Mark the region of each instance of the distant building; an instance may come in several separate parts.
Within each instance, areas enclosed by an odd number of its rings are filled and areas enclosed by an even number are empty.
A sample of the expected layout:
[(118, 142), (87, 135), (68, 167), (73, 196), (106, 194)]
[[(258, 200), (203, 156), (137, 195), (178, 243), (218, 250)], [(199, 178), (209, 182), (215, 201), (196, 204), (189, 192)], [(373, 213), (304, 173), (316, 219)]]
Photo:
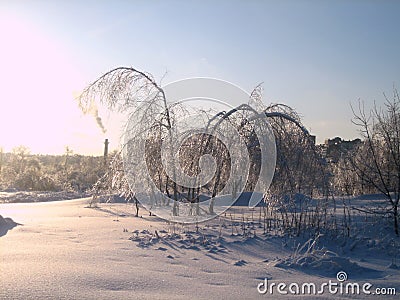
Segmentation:
[(316, 136), (314, 135), (309, 135), (310, 140), (313, 144), (314, 146), (316, 143)]
[(339, 137), (336, 137), (332, 139), (326, 139), (324, 144), (320, 146), (322, 146), (322, 155), (326, 158), (328, 162), (332, 162), (334, 163), (338, 162), (342, 154), (349, 151), (353, 150), (355, 147), (361, 143), (361, 139), (347, 140), (343, 140)]

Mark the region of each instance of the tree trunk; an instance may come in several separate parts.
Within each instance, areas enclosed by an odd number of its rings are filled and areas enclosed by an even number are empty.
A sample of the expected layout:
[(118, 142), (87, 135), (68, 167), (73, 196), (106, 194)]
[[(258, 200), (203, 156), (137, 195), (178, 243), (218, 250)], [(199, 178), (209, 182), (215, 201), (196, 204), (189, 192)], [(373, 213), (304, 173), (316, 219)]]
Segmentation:
[(399, 232), (398, 219), (398, 205), (396, 204), (395, 203), (393, 212), (394, 220), (394, 229), (397, 236), (399, 236)]
[(136, 217), (140, 216), (138, 215), (139, 211), (139, 203), (137, 198), (135, 196), (135, 200), (136, 212)]

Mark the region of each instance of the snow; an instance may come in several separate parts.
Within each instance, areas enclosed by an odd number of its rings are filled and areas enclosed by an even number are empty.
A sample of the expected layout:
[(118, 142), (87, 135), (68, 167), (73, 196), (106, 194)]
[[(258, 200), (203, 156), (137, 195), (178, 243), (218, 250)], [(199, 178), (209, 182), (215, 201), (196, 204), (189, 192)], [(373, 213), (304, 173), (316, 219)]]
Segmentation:
[(86, 197), (89, 195), (85, 193), (61, 191), (57, 192), (47, 192), (29, 191), (25, 191), (9, 190), (7, 191), (0, 191), (0, 203), (20, 203), (39, 202), (56, 201), (74, 199)]
[[(346, 271), (350, 282), (369, 282), (375, 286), (397, 288), (397, 296), (385, 296), (385, 299), (397, 299), (400, 290), (399, 249), (399, 238), (393, 235), (389, 225), (376, 226), (375, 219), (366, 221), (362, 214), (354, 218), (354, 227), (350, 238), (334, 238), (328, 233), (322, 234), (315, 240), (308, 236), (290, 237), (281, 233), (271, 232), (263, 233), (263, 228), (255, 221), (245, 222), (246, 231), (242, 230), (240, 222), (232, 222), (228, 216), (215, 219), (206, 223), (183, 225), (166, 222), (140, 209), (140, 218), (133, 217), (136, 209), (133, 204), (111, 203), (99, 203), (96, 208), (88, 208), (89, 198), (73, 200), (33, 203), (0, 203), (0, 228), (4, 233), (0, 238), (0, 299), (189, 299), (262, 299), (268, 298), (291, 299), (294, 295), (260, 295), (256, 287), (266, 278), (272, 282), (313, 282), (317, 284), (336, 279), (337, 271)], [(321, 299), (335, 297), (363, 299), (365, 295), (340, 296), (327, 294), (317, 296)], [(372, 199), (354, 199), (367, 205)], [(241, 215), (233, 209), (233, 214)], [(308, 295), (299, 295), (300, 299)]]

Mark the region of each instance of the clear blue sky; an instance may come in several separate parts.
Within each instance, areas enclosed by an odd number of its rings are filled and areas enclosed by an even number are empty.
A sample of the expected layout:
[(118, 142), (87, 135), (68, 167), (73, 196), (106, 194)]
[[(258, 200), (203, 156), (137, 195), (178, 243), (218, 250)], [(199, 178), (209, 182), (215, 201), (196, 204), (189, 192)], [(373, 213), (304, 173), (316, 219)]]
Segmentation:
[[(96, 127), (94, 120), (88, 116), (81, 116), (72, 95), (104, 72), (117, 66), (132, 66), (150, 72), (159, 80), (168, 71), (163, 83), (194, 76), (215, 77), (233, 82), (249, 91), (260, 82), (264, 82), (264, 103), (283, 102), (295, 108), (303, 117), (303, 122), (317, 137), (318, 142), (337, 136), (348, 139), (357, 137), (357, 130), (351, 123), (350, 103), (355, 103), (360, 97), (369, 107), (375, 100), (379, 106), (383, 103), (383, 92), (390, 94), (394, 85), (400, 85), (400, 1), (139, 1), (14, 1), (0, 0), (0, 23), (1, 27), (0, 70), (0, 145), (7, 150), (16, 145), (25, 144), (35, 152), (62, 152), (67, 144), (77, 153), (100, 153), (104, 136)], [(48, 138), (56, 133), (58, 138)]]

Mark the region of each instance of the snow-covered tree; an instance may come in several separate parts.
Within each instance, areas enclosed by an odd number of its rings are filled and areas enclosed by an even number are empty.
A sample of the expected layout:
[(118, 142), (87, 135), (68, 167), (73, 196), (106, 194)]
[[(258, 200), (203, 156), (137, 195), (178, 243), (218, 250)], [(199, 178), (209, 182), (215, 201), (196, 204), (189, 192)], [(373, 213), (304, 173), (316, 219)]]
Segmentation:
[(359, 129), (364, 141), (355, 156), (349, 159), (360, 181), (364, 184), (373, 188), (381, 193), (386, 197), (388, 206), (383, 210), (378, 213), (388, 213), (393, 220), (394, 232), (399, 236), (399, 212), (400, 190), (400, 99), (398, 91), (395, 88), (391, 99), (385, 95), (386, 102), (384, 108), (379, 108), (375, 105), (369, 114), (365, 112), (364, 107), (359, 103), (358, 111), (354, 111), (354, 118), (353, 122)]
[[(121, 155), (117, 155), (108, 172), (94, 188), (107, 191), (107, 186), (134, 199), (138, 192), (135, 187), (145, 190), (150, 200), (150, 207), (171, 207), (172, 216), (180, 216), (180, 206), (189, 205), (191, 214), (197, 215), (202, 214), (214, 215), (214, 197), (222, 191), (234, 195), (241, 191), (259, 191), (267, 193), (263, 188), (269, 186), (275, 166), (275, 144), (266, 150), (271, 157), (264, 156), (263, 150), (270, 141), (277, 140), (278, 158), (275, 181), (271, 191), (281, 198), (289, 194), (291, 199), (297, 192), (310, 195), (328, 195), (327, 175), (324, 169), (323, 162), (318, 154), (309, 134), (295, 111), (287, 106), (278, 104), (265, 107), (261, 100), (262, 88), (258, 85), (251, 94), (247, 103), (243, 103), (227, 111), (207, 111), (197, 110), (190, 115), (181, 104), (167, 102), (164, 90), (156, 82), (150, 74), (132, 68), (120, 67), (107, 72), (85, 89), (78, 99), (81, 107), (85, 111), (92, 109), (96, 101), (102, 103), (110, 110), (127, 114), (129, 121), (127, 126)], [(204, 130), (200, 132), (193, 130), (191, 135), (178, 142), (177, 126), (190, 128), (194, 120), (204, 125)], [(189, 176), (196, 177), (190, 185), (180, 184), (177, 180), (180, 171)], [(205, 184), (198, 176), (204, 169), (215, 171)], [(231, 150), (236, 149), (238, 144), (247, 151), (246, 159), (237, 159), (238, 154)], [(209, 208), (198, 205), (202, 200), (209, 199)], [(265, 165), (271, 166), (272, 172), (266, 171)], [(156, 190), (163, 195), (155, 198)], [(139, 155), (142, 149), (146, 150), (143, 156)], [(177, 163), (179, 170), (173, 167)], [(316, 211), (323, 212), (319, 207)], [(213, 161), (207, 159), (211, 156)]]

